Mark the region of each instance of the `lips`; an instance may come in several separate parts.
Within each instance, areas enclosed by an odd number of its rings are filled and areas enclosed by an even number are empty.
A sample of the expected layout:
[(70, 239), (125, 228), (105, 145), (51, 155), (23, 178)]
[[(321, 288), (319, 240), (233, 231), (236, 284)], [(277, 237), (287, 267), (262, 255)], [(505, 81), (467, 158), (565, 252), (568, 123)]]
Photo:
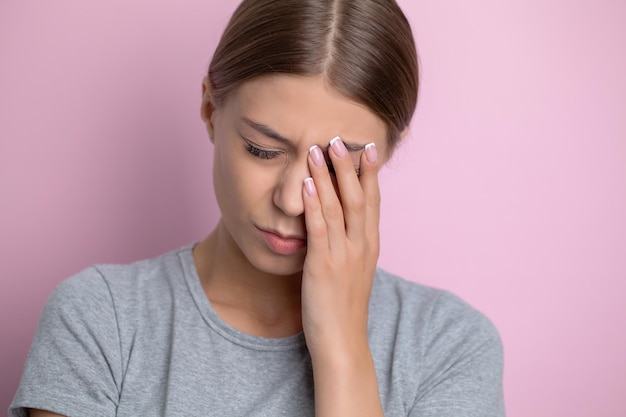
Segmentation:
[(283, 255), (291, 255), (300, 251), (306, 247), (306, 239), (290, 235), (283, 235), (277, 232), (258, 228), (261, 236), (267, 245), (269, 249), (278, 254)]

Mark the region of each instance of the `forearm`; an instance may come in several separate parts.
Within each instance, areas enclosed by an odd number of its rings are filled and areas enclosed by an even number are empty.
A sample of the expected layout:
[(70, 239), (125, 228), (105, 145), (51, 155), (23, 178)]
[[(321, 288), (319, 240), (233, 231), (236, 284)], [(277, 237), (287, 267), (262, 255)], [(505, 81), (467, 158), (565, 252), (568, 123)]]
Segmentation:
[(369, 347), (367, 343), (349, 349), (323, 354), (313, 358), (313, 363), (316, 417), (383, 417), (384, 415), (381, 404), (374, 364)]

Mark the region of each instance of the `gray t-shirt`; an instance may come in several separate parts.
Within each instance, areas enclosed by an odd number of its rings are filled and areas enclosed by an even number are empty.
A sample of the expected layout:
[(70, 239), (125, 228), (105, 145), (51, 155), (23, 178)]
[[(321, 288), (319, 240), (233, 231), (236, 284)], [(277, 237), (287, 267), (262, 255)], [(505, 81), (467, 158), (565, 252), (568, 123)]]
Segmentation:
[[(9, 412), (9, 416), (27, 416), (25, 408), (41, 408), (71, 417), (208, 416), (232, 417), (243, 416), (314, 416), (313, 379), (311, 363), (303, 334), (274, 339), (251, 336), (229, 326), (215, 312), (202, 289), (189, 246), (157, 258), (126, 265), (98, 265), (85, 270), (58, 286), (45, 306), (27, 361), (22, 380)], [(504, 415), (502, 388), (502, 349), (497, 331), (484, 316), (450, 293), (415, 284), (378, 269), (370, 302), (369, 339), (376, 370), (383, 408), (387, 417), (487, 417)]]

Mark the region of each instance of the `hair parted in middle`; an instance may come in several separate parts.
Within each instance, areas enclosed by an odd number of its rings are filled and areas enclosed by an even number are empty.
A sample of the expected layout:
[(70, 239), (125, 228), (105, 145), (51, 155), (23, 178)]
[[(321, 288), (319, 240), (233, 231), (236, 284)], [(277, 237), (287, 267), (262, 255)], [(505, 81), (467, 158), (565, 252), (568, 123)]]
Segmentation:
[(386, 123), (388, 144), (393, 151), (403, 131), (409, 124), (416, 107), (419, 81), (417, 55), (410, 24), (394, 0), (244, 0), (235, 11), (222, 36), (209, 67), (209, 77), (213, 91), (213, 104), (219, 107), (233, 90), (245, 82), (264, 75), (285, 74), (304, 76), (323, 76), (329, 84), (348, 98), (369, 108)]

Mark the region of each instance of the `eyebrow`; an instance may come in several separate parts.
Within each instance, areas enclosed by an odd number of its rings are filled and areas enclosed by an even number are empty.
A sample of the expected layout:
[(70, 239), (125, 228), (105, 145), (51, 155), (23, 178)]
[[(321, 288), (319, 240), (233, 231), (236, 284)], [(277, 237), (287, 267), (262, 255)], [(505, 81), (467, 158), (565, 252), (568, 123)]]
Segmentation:
[[(252, 128), (262, 134), (266, 136), (276, 140), (286, 145), (293, 146), (294, 143), (295, 142), (281, 135), (273, 130), (269, 126), (255, 122), (243, 116), (243, 121)], [(349, 152), (355, 152), (363, 150), (365, 147), (365, 145), (358, 144), (346, 142), (344, 141), (345, 146)]]

